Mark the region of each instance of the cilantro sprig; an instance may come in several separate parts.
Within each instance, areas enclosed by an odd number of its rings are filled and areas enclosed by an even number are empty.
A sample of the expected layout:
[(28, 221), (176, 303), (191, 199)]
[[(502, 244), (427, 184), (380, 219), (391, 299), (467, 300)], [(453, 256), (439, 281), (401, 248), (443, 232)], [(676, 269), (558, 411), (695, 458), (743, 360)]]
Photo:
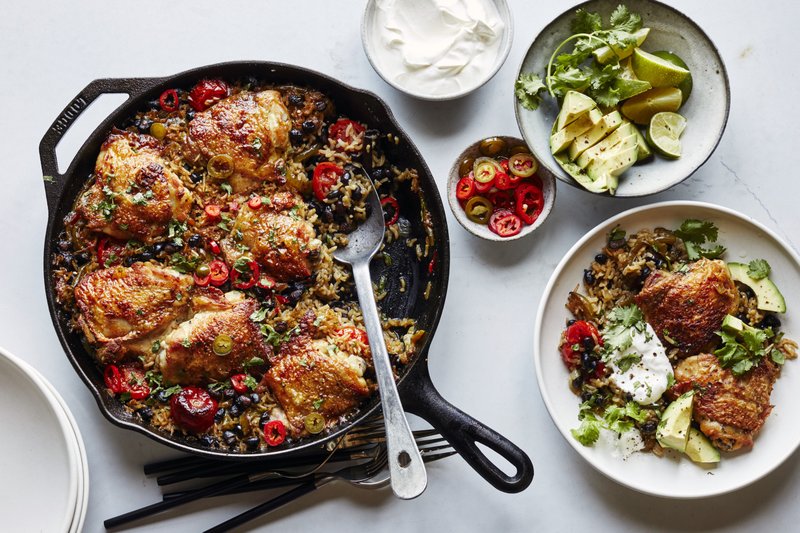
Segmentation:
[[(694, 219), (687, 219), (681, 224), (680, 228), (672, 232), (683, 241), (688, 255), (688, 259), (694, 261), (703, 257), (711, 259), (715, 259), (721, 257), (727, 249), (716, 242), (718, 235), (718, 229), (713, 222)], [(708, 249), (702, 246), (708, 242)]]
[(763, 259), (756, 259), (749, 262), (748, 267), (747, 275), (754, 280), (760, 280), (768, 277), (771, 271), (771, 267), (767, 261)]
[[(542, 90), (546, 90), (552, 97), (563, 98), (569, 90), (575, 90), (586, 94), (603, 106), (614, 106), (631, 94), (630, 81), (621, 77), (623, 70), (616, 55), (603, 65), (596, 61), (586, 62), (596, 49), (607, 46), (613, 50), (637, 45), (635, 32), (642, 28), (642, 16), (631, 12), (625, 5), (618, 5), (611, 15), (608, 27), (604, 28), (602, 19), (599, 14), (578, 9), (571, 24), (572, 34), (558, 45), (549, 59), (544, 80), (532, 73), (522, 73), (515, 84), (515, 94), (524, 108), (535, 110), (540, 103)], [(568, 43), (574, 43), (570, 53), (560, 53)]]
[(735, 317), (728, 315), (723, 323), (721, 330), (715, 333), (721, 338), (721, 346), (714, 352), (723, 368), (730, 368), (732, 373), (737, 376), (743, 375), (759, 364), (765, 356), (769, 355), (773, 362), (780, 365), (784, 363), (785, 358), (782, 352), (773, 346), (775, 341), (779, 340), (780, 336), (776, 337), (771, 328), (760, 329), (747, 325)]
[(601, 418), (594, 410), (590, 401), (581, 404), (579, 412), (580, 426), (570, 431), (573, 437), (585, 446), (590, 446), (596, 442), (600, 434), (600, 430), (604, 428), (620, 434), (627, 432), (634, 428), (634, 422), (643, 423), (649, 418), (647, 412), (642, 410), (637, 402), (628, 402), (624, 406), (611, 405), (606, 408)]
[[(606, 317), (606, 326), (603, 331), (604, 353), (603, 351), (604, 360), (608, 361), (613, 353), (618, 352), (622, 354), (632, 345), (634, 336), (636, 332), (643, 333), (646, 329), (646, 324), (641, 310), (637, 305), (633, 304), (623, 307), (617, 307), (611, 310)], [(628, 368), (637, 361), (630, 360)], [(623, 354), (623, 361), (625, 357)]]

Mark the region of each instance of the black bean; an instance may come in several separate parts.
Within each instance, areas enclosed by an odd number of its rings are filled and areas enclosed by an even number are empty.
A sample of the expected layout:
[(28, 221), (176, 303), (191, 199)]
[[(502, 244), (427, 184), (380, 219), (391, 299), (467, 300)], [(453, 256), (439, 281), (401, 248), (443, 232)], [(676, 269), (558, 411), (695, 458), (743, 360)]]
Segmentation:
[(593, 403), (597, 406), (603, 406), (606, 402), (606, 397), (601, 394), (597, 394), (592, 397), (592, 403)]
[(201, 173), (197, 172), (193, 172), (190, 176), (190, 180), (195, 184), (200, 182), (203, 180), (203, 176)]
[(169, 254), (172, 254), (177, 252), (181, 250), (183, 248), (174, 242), (166, 242), (168, 243), (164, 243), (164, 251)]
[(595, 345), (595, 341), (592, 337), (586, 336), (588, 337), (584, 337), (581, 341), (581, 345), (584, 350), (588, 352), (590, 352), (594, 349)]
[(596, 282), (596, 278), (592, 270), (590, 269), (584, 269), (583, 279), (586, 285), (592, 285)]
[(582, 375), (578, 375), (577, 377), (572, 380), (572, 387), (578, 391), (581, 387), (583, 383), (583, 377)]
[(646, 280), (650, 275), (652, 271), (649, 267), (645, 266), (641, 269), (640, 274), (640, 279), (642, 279), (642, 281)]
[(586, 353), (581, 353), (581, 363), (583, 368), (589, 372), (594, 371), (597, 365), (597, 358), (590, 354)]
[(145, 406), (145, 407), (140, 408), (136, 411), (142, 419), (143, 421), (148, 422), (152, 419), (153, 415), (153, 410), (149, 407)]
[(289, 293), (288, 297), (289, 299), (289, 303), (290, 305), (294, 305), (302, 297), (303, 291), (299, 289), (298, 289)]
[(150, 118), (143, 117), (137, 120), (135, 124), (141, 133), (149, 133), (151, 127), (153, 122)]
[(70, 249), (72, 245), (70, 241), (68, 240), (59, 240), (58, 242), (58, 246), (59, 250), (64, 251), (66, 251)]
[(315, 130), (317, 125), (315, 121), (313, 120), (305, 120), (302, 124), (301, 126), (303, 131), (307, 133), (311, 133)]
[(236, 418), (240, 416), (242, 412), (242, 409), (237, 403), (233, 403), (228, 409), (228, 411), (231, 417)]
[(194, 234), (187, 241), (189, 246), (194, 248), (198, 248), (202, 247), (204, 243), (203, 241), (203, 237), (199, 234)]
[(617, 240), (613, 240), (608, 243), (608, 247), (611, 249), (619, 249), (625, 246), (626, 240), (624, 239), (615, 239)]
[(346, 170), (343, 174), (340, 179), (341, 183), (345, 185), (349, 184), (350, 180), (352, 176), (351, 172)]
[(300, 106), (304, 103), (304, 98), (302, 94), (294, 93), (293, 93), (288, 96), (288, 101), (290, 105), (295, 106)]
[(259, 426), (263, 428), (263, 426), (271, 420), (271, 417), (269, 412), (264, 412), (260, 417), (259, 422)]
[(125, 266), (129, 267), (133, 265), (137, 260), (136, 256), (130, 256), (126, 258), (125, 257), (124, 264)]
[(258, 393), (253, 392), (250, 395), (251, 402), (256, 404), (260, 401), (260, 397)]
[(327, 106), (327, 102), (324, 100), (319, 100), (314, 103), (315, 108), (318, 112), (322, 112), (326, 110)]
[(243, 410), (249, 408), (252, 403), (252, 402), (251, 398), (247, 395), (241, 395), (236, 398), (236, 404)]
[(567, 325), (568, 327), (576, 323), (578, 321), (575, 319), (570, 319), (567, 321)]
[(226, 444), (230, 446), (234, 445), (237, 441), (238, 439), (235, 433), (231, 431), (224, 431), (222, 437)]
[(609, 258), (608, 255), (607, 255), (603, 253), (599, 253), (594, 258), (595, 262), (599, 263), (600, 264), (606, 264)]
[(332, 190), (327, 194), (327, 198), (333, 200), (340, 199), (342, 196), (342, 191), (339, 189), (334, 189), (336, 190)]
[(207, 435), (202, 435), (199, 440), (201, 444), (207, 447), (216, 447), (218, 446), (218, 442), (216, 438), (210, 435), (205, 434)]
[(62, 256), (63, 263), (68, 265), (73, 262), (74, 256), (70, 253), (65, 251), (61, 253), (61, 258)]
[(347, 210), (344, 206), (341, 200), (338, 200), (334, 205), (334, 218), (339, 222), (343, 222), (347, 215)]
[(229, 388), (228, 388), (224, 390), (223, 395), (225, 398), (230, 400), (234, 398), (236, 394), (236, 393), (233, 389)]
[(339, 225), (339, 230), (343, 233), (349, 233), (353, 231), (356, 227), (353, 223), (349, 221), (344, 221), (346, 222), (341, 222)]
[(160, 390), (156, 395), (157, 400), (160, 402), (165, 403), (169, 402), (169, 400), (170, 394), (165, 390)]
[(299, 145), (303, 140), (303, 133), (300, 129), (292, 128), (289, 133), (290, 140), (293, 145)]
[(280, 321), (276, 323), (275, 322), (274, 328), (277, 333), (284, 333), (288, 328), (288, 324), (284, 321)]
[(353, 200), (359, 201), (363, 198), (364, 192), (362, 188), (361, 187), (357, 187), (351, 192), (351, 196)]
[(333, 209), (331, 206), (326, 204), (323, 208), (321, 215), (324, 222), (328, 222), (329, 223), (333, 221), (334, 220), (334, 216)]
[(164, 251), (165, 247), (165, 243), (160, 242), (155, 244), (151, 248), (154, 255), (159, 255)]
[(152, 260), (154, 256), (152, 252), (148, 250), (145, 250), (142, 252), (137, 256), (138, 260), (144, 262)]
[(581, 393), (580, 397), (582, 402), (587, 402), (591, 400), (592, 399), (592, 395), (589, 391), (585, 391)]
[(650, 420), (646, 422), (641, 426), (641, 431), (646, 434), (651, 434), (655, 432), (657, 428), (658, 423), (654, 420)]
[(243, 429), (241, 425), (237, 424), (232, 428), (232, 431), (239, 436), (243, 436)]
[(81, 266), (89, 262), (90, 259), (90, 255), (86, 252), (82, 252), (77, 254), (76, 254), (74, 258), (77, 265)]
[(219, 423), (224, 419), (225, 413), (225, 409), (223, 408), (219, 408), (215, 413), (214, 417), (214, 421), (215, 423)]
[(759, 327), (763, 329), (766, 328), (771, 328), (773, 331), (779, 329), (781, 326), (781, 322), (775, 315), (771, 314), (766, 314), (760, 324)]
[(190, 109), (186, 111), (185, 119), (187, 122), (193, 120), (195, 116), (196, 113), (194, 109)]
[(258, 437), (254, 436), (248, 438), (244, 440), (245, 445), (248, 450), (253, 451), (257, 449), (260, 441)]

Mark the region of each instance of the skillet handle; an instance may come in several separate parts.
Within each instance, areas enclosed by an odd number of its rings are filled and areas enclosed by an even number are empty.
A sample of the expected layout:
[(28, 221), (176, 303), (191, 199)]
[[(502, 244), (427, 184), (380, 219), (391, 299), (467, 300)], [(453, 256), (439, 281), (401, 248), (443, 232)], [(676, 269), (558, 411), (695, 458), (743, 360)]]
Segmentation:
[(58, 163), (56, 153), (56, 147), (74, 122), (89, 106), (95, 99), (104, 94), (122, 93), (128, 94), (129, 98), (136, 97), (155, 85), (162, 78), (133, 78), (131, 79), (100, 79), (92, 81), (67, 105), (52, 124), (41, 140), (39, 150), (48, 208), (50, 214), (54, 213), (59, 198), (65, 185), (64, 175), (58, 172)]
[[(419, 361), (414, 370), (404, 380), (402, 389), (403, 405), (410, 412), (423, 418), (445, 437), (451, 445), (472, 468), (498, 490), (509, 493), (521, 492), (529, 486), (533, 479), (534, 473), (533, 465), (527, 454), (503, 436), (457, 408), (445, 400), (436, 389), (431, 380), (426, 361)], [(477, 447), (478, 443), (492, 449), (512, 464), (516, 469), (515, 475), (509, 476), (499, 468)]]

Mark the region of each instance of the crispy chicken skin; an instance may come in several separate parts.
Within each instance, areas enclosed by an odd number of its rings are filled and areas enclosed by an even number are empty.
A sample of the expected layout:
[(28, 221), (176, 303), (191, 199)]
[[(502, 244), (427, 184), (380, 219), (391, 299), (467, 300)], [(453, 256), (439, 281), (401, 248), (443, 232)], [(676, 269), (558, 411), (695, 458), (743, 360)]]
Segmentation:
[(178, 176), (170, 170), (162, 154), (162, 144), (152, 136), (120, 131), (114, 131), (105, 141), (98, 156), (95, 169), (95, 181), (77, 202), (76, 211), (86, 222), (89, 229), (120, 239), (135, 238), (147, 244), (165, 232), (171, 219), (182, 221), (187, 220), (192, 201), (192, 194), (182, 184)]
[(290, 116), (277, 91), (267, 90), (256, 93), (244, 91), (222, 100), (205, 111), (198, 113), (189, 124), (189, 134), (185, 150), (187, 158), (192, 161), (207, 160), (217, 155), (228, 155), (233, 159), (234, 169), (228, 181), (235, 193), (245, 194), (258, 188), (263, 181), (276, 181), (280, 176), (275, 167), (289, 146)]
[(728, 370), (721, 367), (716, 356), (709, 354), (701, 354), (683, 359), (675, 368), (676, 392), (695, 388), (693, 416), (702, 431), (719, 450), (730, 451), (753, 445), (753, 439), (763, 425), (771, 411), (770, 396), (774, 383), (778, 376), (779, 370), (772, 362), (765, 358), (759, 365), (743, 376), (737, 378)]
[[(226, 294), (227, 304), (215, 302), (206, 310), (199, 312), (170, 332), (164, 339), (162, 351), (158, 354), (158, 364), (162, 372), (164, 383), (186, 385), (205, 385), (211, 382), (224, 380), (232, 375), (243, 371), (245, 363), (256, 357), (267, 360), (271, 352), (264, 342), (258, 326), (249, 319), (250, 315), (260, 307), (255, 299), (245, 299), (242, 294), (234, 291)], [(215, 339), (222, 334), (230, 336), (233, 342), (231, 351), (224, 355), (215, 354), (213, 347)]]
[(318, 253), (321, 243), (316, 237), (316, 233), (312, 224), (291, 209), (303, 205), (302, 198), (291, 192), (277, 192), (256, 211), (244, 205), (240, 210), (229, 235), (220, 243), (229, 265), (244, 255), (259, 263), (264, 271), (278, 281), (288, 282), (308, 278), (311, 274), (311, 258)]
[(75, 299), (80, 312), (77, 321), (90, 343), (95, 346), (98, 360), (103, 364), (116, 363), (150, 353), (152, 344), (173, 322), (184, 319), (189, 312), (190, 294), (193, 283), (191, 276), (181, 275), (173, 270), (146, 263), (135, 263), (130, 267), (120, 266), (99, 270), (84, 276), (75, 288)]
[(324, 340), (312, 340), (308, 335), (300, 335), (283, 345), (273, 365), (264, 376), (263, 382), (267, 385), (285, 412), (295, 435), (304, 432), (304, 417), (313, 412), (318, 412), (328, 421), (335, 420), (357, 406), (371, 391), (363, 376), (366, 365), (362, 358), (342, 352)]
[(675, 272), (655, 271), (647, 278), (641, 291), (635, 297), (635, 301), (642, 310), (646, 320), (653, 328), (664, 345), (678, 348), (679, 356), (684, 357), (704, 351), (715, 338), (715, 333), (720, 327), (725, 316), (736, 312), (739, 301), (738, 292), (727, 268), (722, 261), (703, 258), (688, 265), (684, 271)]

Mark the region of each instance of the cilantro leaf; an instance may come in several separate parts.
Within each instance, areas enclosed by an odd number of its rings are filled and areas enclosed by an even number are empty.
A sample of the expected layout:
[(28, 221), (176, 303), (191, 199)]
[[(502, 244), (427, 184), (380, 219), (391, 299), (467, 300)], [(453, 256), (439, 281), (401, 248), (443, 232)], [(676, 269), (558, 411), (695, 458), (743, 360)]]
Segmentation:
[(754, 259), (748, 264), (748, 268), (747, 275), (751, 278), (755, 280), (760, 280), (768, 277), (771, 271), (771, 268), (767, 261), (763, 259)]
[[(768, 342), (774, 335), (771, 329), (759, 329), (743, 324), (742, 330), (727, 326), (715, 333), (721, 338), (721, 345), (714, 352), (723, 368), (730, 368), (734, 375), (739, 376), (745, 374), (760, 363), (761, 359), (767, 354)], [(778, 363), (773, 352), (778, 350), (771, 350), (770, 356), (774, 362)], [(779, 361), (782, 357), (776, 357)]]
[(186, 274), (194, 272), (195, 269), (200, 260), (199, 257), (188, 258), (176, 251), (170, 258), (170, 266), (175, 270), (181, 273)]
[(571, 31), (574, 33), (592, 33), (602, 29), (602, 19), (598, 13), (589, 12), (581, 8), (576, 11), (574, 19), (571, 22)]
[[(672, 232), (683, 241), (687, 252), (688, 258), (693, 261), (704, 257), (711, 259), (719, 258), (726, 250), (722, 245), (715, 244), (718, 234), (718, 229), (711, 221), (703, 221), (695, 219), (687, 219), (681, 224), (680, 228)], [(705, 249), (701, 246), (707, 242), (713, 247)]]
[(528, 74), (522, 73), (515, 83), (515, 95), (523, 107), (530, 110), (536, 110), (541, 102), (540, 92), (547, 88), (540, 77), (532, 73)]
[(642, 20), (640, 15), (630, 12), (627, 6), (620, 4), (612, 13), (609, 20), (610, 24), (614, 30), (619, 30), (625, 32), (632, 33), (639, 30), (642, 26)]
[(576, 429), (571, 429), (571, 433), (574, 438), (584, 446), (590, 446), (596, 442), (600, 435), (601, 423), (594, 415), (589, 416), (585, 416), (581, 422), (580, 426)]

